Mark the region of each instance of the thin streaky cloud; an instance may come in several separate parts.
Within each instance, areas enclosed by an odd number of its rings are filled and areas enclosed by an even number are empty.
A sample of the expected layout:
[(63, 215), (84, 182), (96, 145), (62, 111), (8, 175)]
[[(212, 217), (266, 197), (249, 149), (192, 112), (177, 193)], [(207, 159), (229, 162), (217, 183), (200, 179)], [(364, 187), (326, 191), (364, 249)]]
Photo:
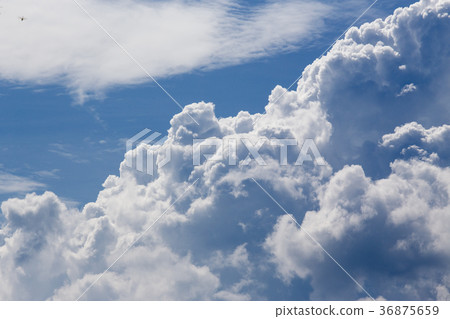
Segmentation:
[(46, 187), (44, 183), (37, 182), (29, 178), (19, 176), (5, 172), (0, 172), (0, 194), (23, 193), (32, 191)]
[[(105, 27), (94, 17), (89, 13), (90, 12), (76, 0), (72, 0), (91, 20), (95, 22), (98, 27), (107, 34), (110, 39), (134, 62), (161, 90), (183, 111), (183, 106), (159, 83), (147, 70), (141, 63), (132, 56), (126, 48), (117, 41), (115, 37), (113, 37), (109, 31), (105, 29)], [(200, 124), (190, 115), (188, 116), (198, 125)]]
[[(235, 0), (217, 2), (178, 0), (148, 2), (119, 0), (114, 2), (92, 1), (63, 2), (55, 0), (47, 0), (36, 5), (26, 0), (18, 0), (8, 4), (9, 12), (20, 11), (29, 18), (25, 23), (18, 23), (16, 17), (10, 14), (0, 21), (0, 27), (11, 31), (0, 35), (0, 79), (27, 86), (35, 84), (46, 85), (64, 85), (81, 104), (90, 98), (103, 98), (108, 89), (125, 85), (143, 84), (153, 77), (158, 80), (195, 71), (206, 71), (244, 63), (257, 59), (299, 49), (320, 36), (330, 22), (326, 19), (336, 6), (315, 0), (270, 2), (254, 4), (241, 4)], [(105, 29), (122, 48), (118, 50), (111, 40), (104, 36)], [(96, 18), (95, 24), (85, 11)], [(59, 28), (51, 28), (57, 20)], [(104, 32), (97, 32), (99, 27)]]

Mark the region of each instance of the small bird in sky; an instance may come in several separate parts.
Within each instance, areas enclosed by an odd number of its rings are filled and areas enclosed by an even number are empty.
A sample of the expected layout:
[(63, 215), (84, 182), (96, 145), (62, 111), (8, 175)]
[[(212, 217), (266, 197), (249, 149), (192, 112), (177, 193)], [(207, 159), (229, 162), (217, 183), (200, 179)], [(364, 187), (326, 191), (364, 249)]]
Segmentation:
[(18, 20), (24, 21), (26, 18), (22, 16), (18, 18), (20, 19)]

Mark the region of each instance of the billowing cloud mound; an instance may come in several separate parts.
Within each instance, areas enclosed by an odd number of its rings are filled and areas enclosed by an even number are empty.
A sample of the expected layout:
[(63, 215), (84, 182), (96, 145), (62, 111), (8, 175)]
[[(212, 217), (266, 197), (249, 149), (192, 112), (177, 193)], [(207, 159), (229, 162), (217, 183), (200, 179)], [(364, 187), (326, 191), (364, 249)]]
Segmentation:
[[(269, 2), (249, 8), (234, 0), (218, 1), (128, 1), (82, 0), (63, 2), (56, 0), (46, 0), (38, 4), (29, 0), (18, 0), (3, 4), (0, 29), (9, 31), (0, 33), (0, 76), (2, 80), (50, 84), (62, 82), (81, 97), (87, 93), (96, 93), (114, 85), (138, 83), (149, 80), (142, 69), (133, 62), (94, 21), (78, 7), (77, 2), (153, 76), (158, 78), (204, 68), (213, 68), (238, 63), (298, 46), (300, 42), (310, 40), (323, 29), (325, 15), (330, 12), (332, 6), (316, 1), (284, 1), (280, 3)], [(17, 16), (24, 16), (27, 20), (19, 21)]]
[[(81, 212), (69, 209), (52, 193), (30, 194), (24, 199), (10, 199), (0, 206), (5, 218), (0, 235), (0, 257), (3, 266), (0, 270), (0, 296), (4, 299), (98, 299), (275, 299), (283, 298), (356, 299), (367, 297), (355, 284), (304, 232), (311, 234), (372, 296), (390, 299), (444, 299), (449, 297), (450, 281), (448, 274), (450, 226), (450, 194), (449, 147), (445, 141), (448, 134), (448, 93), (443, 83), (448, 83), (449, 49), (440, 39), (450, 31), (449, 1), (423, 0), (407, 8), (396, 10), (393, 16), (353, 29), (325, 56), (307, 67), (296, 91), (288, 91), (278, 86), (273, 90), (264, 114), (253, 114), (243, 111), (233, 117), (217, 119), (213, 104), (201, 102), (189, 105), (172, 119), (167, 141), (161, 147), (151, 146), (158, 155), (155, 174), (151, 177), (121, 164), (120, 176), (109, 176), (95, 203), (88, 203)], [(311, 160), (295, 166), (303, 141), (313, 139), (327, 162), (316, 166)], [(228, 146), (237, 140), (234, 157), (201, 141), (209, 138)], [(281, 147), (267, 141), (278, 139), (297, 139), (298, 145), (289, 145), (286, 163), (281, 157)], [(200, 149), (213, 156), (197, 165), (193, 165), (193, 154)], [(301, 230), (260, 187), (260, 185), (302, 225)], [(261, 158), (248, 157), (248, 147), (259, 150)], [(173, 159), (166, 165), (162, 165), (167, 149), (171, 150)], [(107, 273), (98, 277), (112, 264)]]
[(446, 144), (446, 143), (450, 138), (450, 125), (445, 125), (426, 129), (421, 125), (415, 122), (412, 122), (396, 128), (394, 133), (385, 135), (383, 136), (381, 145), (386, 148), (389, 152), (393, 152), (398, 156), (400, 153), (404, 158), (419, 157), (425, 160), (431, 160), (440, 166), (448, 166), (450, 158), (450, 150)]
[[(320, 210), (307, 212), (301, 226), (321, 244), (368, 289), (381, 294), (388, 299), (434, 299), (439, 297), (438, 292), (448, 274), (447, 266), (450, 259), (450, 249), (448, 248), (450, 219), (450, 169), (437, 167), (419, 160), (397, 161), (392, 164), (392, 174), (387, 178), (375, 182), (366, 177), (360, 166), (347, 166), (333, 176), (328, 184), (322, 187), (319, 194)], [(330, 262), (318, 246), (285, 215), (279, 219), (275, 230), (266, 241), (266, 248), (272, 252), (280, 273), (286, 281), (296, 276), (311, 279), (314, 288), (313, 297), (317, 299), (333, 299), (337, 297), (336, 292), (337, 287), (343, 293), (340, 298), (357, 298), (358, 294), (349, 278), (335, 272), (336, 265)]]

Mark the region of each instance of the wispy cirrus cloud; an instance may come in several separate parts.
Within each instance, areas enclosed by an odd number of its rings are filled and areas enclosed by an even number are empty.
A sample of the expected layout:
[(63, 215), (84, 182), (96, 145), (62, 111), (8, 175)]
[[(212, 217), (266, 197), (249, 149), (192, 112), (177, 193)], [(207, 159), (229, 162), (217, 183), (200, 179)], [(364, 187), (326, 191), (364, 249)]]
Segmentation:
[(9, 173), (0, 171), (0, 194), (20, 193), (24, 193), (28, 192), (45, 187), (45, 184), (40, 183), (32, 180), (28, 178), (14, 175)]
[[(158, 78), (203, 69), (218, 68), (226, 65), (235, 64), (300, 46), (324, 30), (324, 20), (332, 9), (332, 5), (312, 0), (271, 2), (250, 6), (234, 0), (216, 1), (131, 1), (77, 0), (153, 76)], [(101, 28), (72, 1), (45, 0), (38, 3), (28, 0), (18, 0), (4, 5), (0, 28), (9, 32), (0, 32), (0, 78), (4, 80), (45, 84), (63, 83), (73, 92), (82, 96), (87, 93), (97, 93), (112, 86), (138, 83), (149, 80), (141, 69), (115, 44)], [(26, 20), (20, 21), (17, 16), (25, 16)]]
[(49, 152), (53, 153), (62, 157), (70, 160), (76, 163), (85, 163), (88, 161), (87, 160), (80, 158), (70, 150), (70, 145), (63, 144), (57, 143), (53, 143), (51, 144), (50, 145)]

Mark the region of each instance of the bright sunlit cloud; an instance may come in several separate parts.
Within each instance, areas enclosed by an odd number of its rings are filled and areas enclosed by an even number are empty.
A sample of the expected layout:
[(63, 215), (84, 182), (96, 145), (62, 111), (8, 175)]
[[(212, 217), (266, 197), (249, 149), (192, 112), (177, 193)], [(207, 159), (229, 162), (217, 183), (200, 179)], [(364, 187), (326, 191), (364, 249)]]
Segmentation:
[[(208, 1), (131, 1), (77, 0), (151, 75), (157, 78), (188, 72), (198, 69), (209, 69), (242, 62), (301, 46), (323, 31), (325, 19), (333, 6), (312, 0), (271, 2), (248, 7), (232, 0), (212, 2)], [(90, 93), (98, 94), (106, 88), (118, 85), (139, 83), (150, 80), (142, 69), (126, 55), (91, 18), (81, 10), (73, 0), (67, 1), (51, 0), (43, 1), (17, 0), (3, 5), (0, 27), (0, 78), (8, 81), (41, 84), (64, 84), (80, 98)], [(18, 16), (26, 17), (23, 21)]]

